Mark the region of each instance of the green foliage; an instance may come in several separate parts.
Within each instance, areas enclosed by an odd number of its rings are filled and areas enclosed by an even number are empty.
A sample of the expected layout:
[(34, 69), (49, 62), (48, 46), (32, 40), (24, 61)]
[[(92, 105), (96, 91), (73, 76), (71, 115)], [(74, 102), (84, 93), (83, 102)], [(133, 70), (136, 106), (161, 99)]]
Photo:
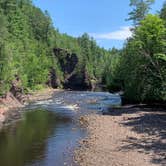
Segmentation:
[(12, 79), (11, 63), (12, 60), (8, 53), (9, 53), (7, 46), (3, 45), (1, 45), (0, 48), (0, 95), (2, 95), (4, 94), (8, 91), (10, 87), (9, 85)]
[[(105, 62), (108, 52), (104, 49), (97, 46), (96, 42), (87, 35), (89, 34), (85, 34), (78, 38), (72, 37), (66, 34), (62, 34), (57, 30), (53, 27), (51, 19), (47, 11), (43, 12), (32, 4), (31, 0), (0, 0), (0, 69), (0, 91), (2, 95), (9, 90), (15, 75), (19, 76), (21, 80), (24, 89), (27, 90), (39, 89), (47, 84), (50, 78), (50, 73), (52, 69), (54, 70), (57, 78), (62, 84), (65, 78), (65, 74), (60, 65), (59, 61), (63, 61), (67, 65), (66, 58), (66, 54), (76, 54), (78, 58), (78, 63), (75, 72), (78, 75), (83, 78), (85, 72), (90, 80), (97, 80), (102, 81), (103, 74), (105, 66)], [(59, 59), (54, 55), (53, 50), (55, 48), (65, 49), (65, 51), (59, 55)]]
[(139, 23), (140, 21), (144, 19), (148, 12), (150, 8), (150, 5), (154, 3), (155, 0), (130, 0), (130, 6), (134, 8), (133, 9), (129, 14), (129, 19), (127, 20), (133, 20), (134, 25), (140, 24)]
[(120, 91), (122, 87), (121, 84), (121, 77), (120, 75), (121, 71), (119, 70), (121, 57), (121, 51), (117, 50), (113, 48), (114, 49), (110, 50), (110, 55), (106, 58), (105, 62), (105, 66), (103, 76), (103, 80), (107, 88), (111, 91)]
[(84, 68), (88, 75), (90, 79), (94, 80), (98, 80), (100, 82), (102, 78), (104, 70), (105, 64), (106, 59), (108, 54), (110, 55), (109, 51), (106, 50), (102, 48), (98, 47), (94, 39), (89, 37), (89, 35), (85, 33), (80, 38), (79, 36), (78, 41), (80, 48), (81, 55), (80, 62), (80, 67), (78, 68)]
[[(134, 20), (133, 36), (126, 41), (123, 50), (117, 50), (114, 48), (109, 51), (99, 47), (94, 39), (90, 37), (86, 33), (77, 38), (72, 37), (66, 34), (62, 34), (52, 26), (52, 22), (49, 16), (48, 12), (43, 12), (32, 4), (31, 0), (0, 0), (0, 95), (4, 94), (10, 89), (11, 83), (14, 79), (15, 74), (20, 78), (24, 89), (28, 91), (43, 88), (49, 80), (51, 70), (55, 71), (55, 75), (62, 85), (65, 80), (67, 75), (60, 64), (60, 63), (67, 64), (67, 56), (72, 54), (76, 55), (78, 59), (78, 63), (73, 71), (80, 79), (86, 76), (89, 82), (102, 83), (111, 91), (118, 91), (123, 90), (126, 98), (132, 101), (166, 101), (166, 16), (166, 5), (165, 3), (159, 15), (147, 15), (149, 9), (154, 0), (131, 0), (130, 6), (133, 6), (133, 11), (129, 15), (129, 20)], [(53, 50), (56, 48), (62, 50), (57, 57)]]
[(159, 13), (160, 18), (164, 20), (165, 25), (166, 27), (166, 1), (165, 1), (161, 10)]
[(52, 32), (52, 24), (50, 19), (47, 13), (42, 13), (41, 10), (31, 5), (31, 1), (27, 0), (18, 0), (20, 1), (8, 0), (6, 1), (0, 0), (0, 20), (1, 24), (0, 31), (0, 67), (1, 65), (0, 72), (0, 90), (2, 94), (10, 89), (11, 82), (14, 78), (14, 75), (18, 75), (20, 78), (25, 89), (33, 89), (38, 86), (39, 87), (43, 85), (48, 81), (48, 77), (51, 63), (51, 57), (50, 59), (51, 54), (49, 44), (50, 46), (49, 39), (48, 41), (49, 36)]
[(141, 26), (137, 28), (136, 27), (135, 36), (136, 40), (140, 41), (140, 45), (142, 48), (142, 49), (146, 51), (146, 53), (152, 56), (156, 53), (159, 53), (165, 51), (166, 41), (164, 38), (166, 31), (164, 25), (163, 20), (162, 20), (157, 16), (153, 15), (149, 15), (142, 21), (141, 22)]
[(128, 15), (130, 16), (129, 20), (133, 20), (135, 26), (132, 31), (134, 36), (127, 40), (122, 51), (117, 53), (113, 49), (111, 54), (110, 59), (105, 67), (104, 77), (104, 81), (110, 91), (117, 91), (122, 90), (126, 99), (131, 102), (137, 102), (162, 101), (166, 101), (166, 22), (165, 18), (166, 14), (166, 4), (165, 2), (159, 16), (157, 15), (147, 15), (149, 7), (154, 1), (146, 1), (132, 0), (130, 5), (135, 7), (133, 11)]
[(6, 40), (7, 40), (8, 34), (6, 26), (7, 26), (7, 23), (5, 18), (4, 15), (0, 15), (0, 23), (1, 21), (0, 30), (0, 93), (1, 95), (5, 93), (7, 90), (8, 92), (9, 87), (9, 83), (11, 79), (11, 70), (10, 72), (11, 67), (11, 63), (12, 57), (10, 57), (8, 48)]
[(121, 85), (123, 91), (124, 89), (125, 96), (128, 100), (133, 101), (165, 101), (166, 99), (166, 46), (166, 39), (165, 37), (166, 33), (166, 29), (163, 20), (156, 15), (147, 15), (144, 20), (141, 21), (139, 26), (136, 27), (133, 32), (133, 38), (129, 39), (123, 50), (119, 65), (116, 69), (116, 76), (113, 81), (117, 78), (121, 78)]

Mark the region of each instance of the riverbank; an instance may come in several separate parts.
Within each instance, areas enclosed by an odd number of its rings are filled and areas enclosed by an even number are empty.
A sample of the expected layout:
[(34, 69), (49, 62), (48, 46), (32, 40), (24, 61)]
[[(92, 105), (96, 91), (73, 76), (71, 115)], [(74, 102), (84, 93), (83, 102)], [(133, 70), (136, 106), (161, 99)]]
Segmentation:
[(77, 164), (81, 166), (145, 166), (155, 166), (159, 165), (162, 166), (166, 165), (166, 110), (161, 109), (140, 108), (125, 108), (121, 109), (113, 109), (106, 115), (99, 115), (93, 114), (85, 116), (81, 119), (81, 123), (87, 125), (88, 137), (80, 142), (80, 147), (75, 153), (75, 159)]
[(22, 103), (13, 96), (12, 93), (8, 93), (5, 98), (0, 98), (0, 128), (5, 124), (17, 119), (20, 119), (20, 110), (24, 107), (29, 103), (39, 100), (46, 100), (53, 97), (51, 96), (56, 92), (61, 91), (63, 90), (58, 89), (46, 88), (39, 91), (35, 91), (29, 94), (25, 95), (25, 99), (26, 99), (24, 103)]

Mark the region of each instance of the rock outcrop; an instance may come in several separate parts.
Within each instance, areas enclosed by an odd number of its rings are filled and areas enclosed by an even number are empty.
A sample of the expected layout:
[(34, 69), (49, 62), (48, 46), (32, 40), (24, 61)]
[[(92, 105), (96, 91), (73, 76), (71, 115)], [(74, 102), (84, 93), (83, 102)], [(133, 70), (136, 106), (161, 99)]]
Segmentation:
[(69, 53), (69, 51), (64, 49), (58, 48), (56, 49), (54, 49), (54, 55), (58, 58), (58, 62), (60, 63), (61, 68), (64, 73), (66, 77), (72, 73), (75, 69), (78, 63), (78, 56), (74, 53)]
[[(91, 81), (88, 75), (88, 74), (85, 69), (79, 69), (79, 58), (77, 54), (73, 53), (71, 53), (67, 50), (59, 48), (55, 48), (53, 51), (56, 58), (57, 58), (62, 71), (64, 74), (64, 82), (62, 83), (64, 88), (68, 89), (77, 90), (92, 90), (93, 88), (93, 84), (92, 86)], [(55, 70), (52, 74), (52, 78), (54, 76)]]
[(60, 87), (61, 83), (60, 79), (58, 78), (56, 72), (54, 68), (51, 68), (50, 70), (49, 79), (47, 83), (48, 86), (54, 88), (54, 89)]
[(15, 75), (15, 80), (12, 81), (10, 92), (17, 100), (23, 104), (27, 99), (27, 97), (25, 96), (21, 81), (18, 75)]

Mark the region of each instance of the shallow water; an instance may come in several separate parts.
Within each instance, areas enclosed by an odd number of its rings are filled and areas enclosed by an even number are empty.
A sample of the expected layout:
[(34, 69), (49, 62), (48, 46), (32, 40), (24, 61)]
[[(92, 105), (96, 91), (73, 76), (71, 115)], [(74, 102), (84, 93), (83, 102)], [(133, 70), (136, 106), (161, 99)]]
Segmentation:
[(74, 165), (73, 160), (73, 153), (74, 149), (78, 146), (78, 141), (86, 135), (86, 133), (84, 129), (80, 127), (77, 121), (80, 116), (86, 114), (93, 112), (101, 113), (102, 109), (107, 109), (111, 105), (119, 105), (121, 101), (119, 96), (108, 93), (100, 92), (78, 92), (66, 91), (62, 92), (56, 92), (50, 100), (40, 101), (31, 104), (25, 108), (24, 119), (0, 130), (0, 165), (3, 166), (55, 166), (70, 165)]

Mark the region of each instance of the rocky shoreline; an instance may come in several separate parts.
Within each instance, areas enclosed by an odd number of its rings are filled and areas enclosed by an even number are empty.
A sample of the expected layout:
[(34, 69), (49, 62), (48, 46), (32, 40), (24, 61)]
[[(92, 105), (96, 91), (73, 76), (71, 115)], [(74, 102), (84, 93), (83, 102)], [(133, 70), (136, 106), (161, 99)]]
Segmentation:
[(104, 115), (99, 115), (93, 114), (85, 116), (80, 119), (80, 123), (85, 125), (87, 129), (88, 133), (88, 137), (80, 141), (80, 148), (75, 151), (75, 160), (77, 165), (84, 166), (148, 166), (162, 166), (166, 165), (166, 110), (162, 109), (150, 108), (121, 108), (119, 109), (111, 109), (111, 111)]
[[(166, 109), (157, 107), (146, 107), (145, 105), (137, 106), (133, 106), (129, 105), (116, 108), (110, 108), (110, 110), (102, 113), (104, 115), (94, 113), (80, 117), (80, 124), (87, 129), (88, 137), (80, 141), (80, 146), (77, 150), (76, 148), (74, 158), (76, 165), (83, 166), (149, 166), (162, 166), (166, 165)], [(21, 119), (22, 108), (24, 108), (25, 104), (21, 104), (16, 98), (9, 94), (6, 99), (0, 99), (0, 127), (10, 123), (16, 120)], [(28, 95), (25, 103), (33, 102), (39, 100), (43, 100), (50, 99), (54, 93), (63, 90), (55, 89), (44, 89), (44, 90)]]
[(40, 100), (45, 100), (51, 98), (54, 93), (58, 91), (63, 91), (59, 89), (45, 88), (47, 89), (45, 89), (31, 93), (32, 94), (25, 95), (26, 101), (25, 99), (24, 103), (20, 102), (16, 97), (14, 97), (12, 93), (8, 93), (5, 98), (0, 98), (0, 128), (4, 127), (3, 126), (12, 122), (20, 119), (21, 117), (22, 109), (29, 103)]

